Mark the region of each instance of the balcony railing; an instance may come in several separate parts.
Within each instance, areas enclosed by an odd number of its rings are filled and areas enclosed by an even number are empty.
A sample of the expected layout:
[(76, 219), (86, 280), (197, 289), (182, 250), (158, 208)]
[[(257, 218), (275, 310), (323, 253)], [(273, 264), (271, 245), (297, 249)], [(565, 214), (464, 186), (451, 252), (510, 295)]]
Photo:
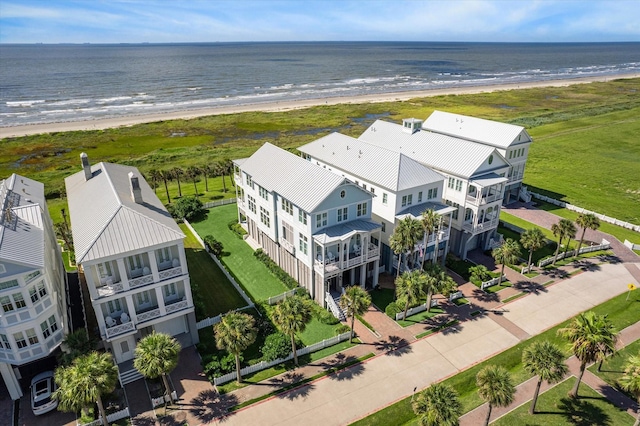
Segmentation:
[(475, 226), (471, 223), (463, 223), (463, 230), (474, 234), (483, 232), (497, 227), (499, 219), (497, 218), (490, 221), (486, 221), (481, 223), (479, 223)]
[(483, 205), (489, 203), (500, 200), (502, 200), (502, 197), (500, 193), (495, 193), (497, 194), (493, 194), (485, 196), (476, 197), (471, 195), (467, 195), (466, 198), (467, 202), (473, 205), (480, 206), (478, 205)]
[(173, 268), (164, 270), (159, 272), (159, 278), (161, 281), (164, 280), (178, 276), (182, 275), (182, 271), (181, 267), (175, 267)]
[(283, 238), (280, 238), (280, 243), (282, 247), (283, 247), (289, 252), (293, 254), (295, 254), (295, 249), (292, 243)]
[(122, 283), (118, 283), (116, 284), (109, 284), (99, 287), (97, 287), (97, 290), (99, 297), (104, 297), (112, 295), (123, 291), (123, 285)]
[(114, 337), (114, 336), (125, 333), (130, 331), (135, 330), (135, 324), (132, 323), (134, 322), (126, 322), (128, 323), (124, 323), (113, 326), (106, 329), (106, 334), (108, 338)]
[(130, 288), (134, 288), (153, 283), (154, 279), (153, 280), (153, 275), (149, 274), (151, 275), (147, 275), (136, 278), (129, 280), (129, 286)]
[(160, 309), (158, 308), (154, 308), (156, 309), (149, 310), (141, 313), (137, 313), (136, 316), (138, 323), (139, 323), (151, 320), (160, 316)]
[(523, 173), (519, 173), (517, 174), (513, 174), (513, 175), (508, 177), (508, 183), (520, 180), (524, 179), (523, 178)]
[(188, 301), (186, 300), (181, 300), (174, 303), (167, 305), (166, 306), (166, 310), (167, 314), (180, 310), (184, 309), (188, 307)]
[(367, 253), (367, 259), (369, 259), (374, 258), (379, 256), (379, 250), (376, 246), (375, 248), (369, 248), (368, 252)]

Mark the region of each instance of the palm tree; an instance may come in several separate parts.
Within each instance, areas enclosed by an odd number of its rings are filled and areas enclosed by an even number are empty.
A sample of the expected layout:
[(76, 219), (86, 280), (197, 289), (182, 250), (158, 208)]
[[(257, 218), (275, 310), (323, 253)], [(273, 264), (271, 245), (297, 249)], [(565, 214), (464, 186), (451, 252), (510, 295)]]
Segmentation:
[(236, 362), (237, 382), (241, 383), (240, 361), (239, 356), (245, 350), (256, 340), (257, 334), (257, 330), (255, 326), (255, 319), (248, 314), (235, 312), (230, 312), (223, 316), (221, 321), (214, 326), (214, 330), (217, 348), (232, 353), (235, 357)]
[(521, 235), (520, 242), (523, 248), (529, 250), (529, 257), (527, 266), (530, 266), (532, 262), (532, 256), (534, 251), (538, 250), (546, 245), (546, 238), (543, 232), (538, 228), (532, 228), (527, 230)]
[(418, 394), (412, 401), (412, 407), (415, 414), (420, 417), (420, 424), (424, 426), (455, 426), (459, 424), (459, 418), (462, 414), (462, 407), (457, 393), (451, 386), (440, 383), (434, 383), (426, 389)]
[(432, 296), (439, 293), (448, 294), (457, 287), (456, 283), (437, 263), (429, 266), (426, 271), (426, 282), (425, 287), (427, 291), (427, 312), (430, 312)]
[(298, 361), (295, 338), (297, 333), (303, 332), (312, 317), (312, 307), (308, 299), (304, 299), (300, 296), (294, 295), (294, 296), (286, 298), (275, 307), (272, 316), (272, 320), (282, 333), (288, 335), (291, 339), (291, 343), (295, 365), (299, 365)]
[(407, 253), (407, 262), (416, 244), (423, 234), (423, 228), (420, 221), (407, 216), (399, 222), (390, 238), (390, 246), (395, 253), (399, 255), (398, 266), (398, 271), (397, 276), (399, 276), (401, 253)]
[(162, 173), (158, 170), (159, 169), (153, 168), (149, 170), (148, 174), (152, 182), (154, 193), (157, 193), (157, 182), (162, 179), (161, 174)]
[(421, 270), (415, 270), (410, 272), (408, 271), (404, 272), (400, 277), (396, 278), (395, 282), (396, 286), (396, 297), (400, 300), (405, 300), (405, 306), (403, 320), (406, 319), (408, 309), (410, 304), (416, 304), (426, 297), (425, 289), (426, 279), (426, 274)]
[(574, 257), (578, 257), (583, 241), (587, 229), (597, 230), (600, 226), (600, 222), (598, 218), (594, 214), (588, 213), (581, 213), (576, 219), (576, 223), (582, 230), (581, 235), (577, 249), (576, 249)]
[(558, 330), (558, 335), (567, 338), (571, 344), (572, 352), (581, 363), (579, 375), (573, 390), (569, 393), (573, 398), (577, 398), (578, 394), (578, 389), (587, 364), (598, 361), (602, 361), (608, 356), (614, 353), (617, 339), (617, 332), (605, 315), (597, 315), (592, 311), (581, 314), (570, 323), (568, 327)]
[(168, 181), (172, 179), (172, 172), (169, 170), (162, 170), (158, 173), (160, 173), (160, 177), (163, 181), (168, 201), (169, 205), (171, 202), (171, 200), (168, 188)]
[(52, 397), (59, 401), (59, 408), (65, 411), (77, 412), (85, 409), (93, 403), (97, 403), (103, 426), (108, 426), (105, 409), (102, 400), (103, 396), (112, 392), (115, 388), (118, 378), (118, 368), (113, 362), (111, 355), (107, 353), (99, 353), (94, 351), (86, 355), (76, 358), (69, 367), (59, 367), (55, 370), (54, 379), (58, 387)]
[(166, 395), (169, 395), (172, 404), (174, 402), (171, 393), (167, 376), (177, 365), (181, 346), (174, 338), (167, 334), (161, 333), (154, 332), (141, 339), (138, 343), (135, 349), (134, 367), (146, 378), (154, 379), (161, 376), (165, 389)]
[(226, 167), (224, 163), (225, 162), (220, 161), (215, 163), (214, 164), (214, 168), (216, 175), (221, 176), (222, 178), (223, 188), (223, 192), (226, 193), (227, 192), (226, 185), (225, 177), (226, 171)]
[(186, 174), (192, 181), (194, 185), (195, 195), (197, 198), (198, 196), (198, 191), (196, 182), (198, 177), (201, 173), (201, 171), (198, 167), (194, 166), (189, 166), (186, 170)]
[(537, 401), (541, 385), (543, 380), (551, 384), (561, 381), (568, 372), (568, 368), (565, 362), (565, 356), (559, 348), (548, 341), (537, 341), (532, 344), (523, 350), (522, 360), (524, 368), (530, 373), (538, 376), (538, 381), (535, 389), (533, 399), (529, 411), (530, 414), (534, 414)]
[(492, 255), (497, 263), (503, 264), (502, 265), (498, 285), (501, 285), (503, 274), (504, 274), (505, 264), (511, 264), (515, 263), (518, 259), (520, 255), (520, 248), (517, 242), (512, 239), (508, 238), (501, 246), (496, 248), (492, 250)]
[(224, 158), (222, 161), (224, 168), (230, 179), (230, 181), (233, 187), (235, 187), (235, 185), (234, 180), (232, 175), (234, 167), (233, 165), (233, 161), (232, 160), (228, 158)]
[[(551, 226), (551, 230), (554, 235), (559, 238), (557, 247), (554, 255), (554, 259), (552, 264), (555, 265), (560, 248), (562, 244), (562, 241), (565, 237), (572, 238), (575, 236), (576, 231), (575, 227), (571, 221), (567, 219), (561, 219), (558, 223)], [(568, 249), (569, 244), (567, 244)]]
[[(636, 396), (636, 397), (640, 405), (640, 351), (638, 356), (632, 356), (628, 359), (625, 370), (625, 374), (618, 380), (619, 384), (623, 390), (630, 392)], [(634, 425), (635, 426), (640, 426), (640, 409)]]
[(350, 344), (354, 336), (354, 330), (355, 318), (357, 315), (361, 315), (365, 313), (371, 304), (371, 298), (369, 294), (359, 286), (351, 286), (345, 291), (340, 300), (340, 306), (346, 311), (347, 317), (351, 316), (351, 327)]
[(71, 365), (75, 359), (81, 356), (86, 355), (93, 351), (95, 343), (89, 336), (87, 332), (84, 328), (80, 328), (66, 335), (65, 336), (62, 342), (63, 351), (61, 355), (61, 364), (66, 366)]
[(200, 167), (200, 169), (205, 179), (205, 191), (209, 193), (208, 184), (208, 179), (211, 175), (213, 170), (209, 164), (206, 164)]
[(173, 180), (174, 178), (177, 182), (179, 191), (179, 197), (182, 197), (181, 186), (180, 177), (184, 175), (184, 170), (179, 167), (175, 167), (171, 169), (171, 175)]
[(488, 410), (485, 422), (485, 426), (489, 424), (492, 409), (494, 406), (503, 407), (510, 405), (513, 401), (515, 392), (515, 388), (507, 371), (503, 366), (488, 365), (478, 372), (476, 379), (476, 383), (478, 387), (478, 393), (483, 400), (488, 403)]
[[(424, 263), (426, 255), (427, 250), (427, 241), (430, 235), (438, 230), (438, 226), (440, 217), (433, 209), (428, 209), (423, 212), (421, 221), (424, 231), (424, 252), (422, 258), (421, 269), (424, 268)], [(435, 250), (436, 256), (438, 249), (436, 245)], [(435, 258), (434, 261), (435, 264)]]

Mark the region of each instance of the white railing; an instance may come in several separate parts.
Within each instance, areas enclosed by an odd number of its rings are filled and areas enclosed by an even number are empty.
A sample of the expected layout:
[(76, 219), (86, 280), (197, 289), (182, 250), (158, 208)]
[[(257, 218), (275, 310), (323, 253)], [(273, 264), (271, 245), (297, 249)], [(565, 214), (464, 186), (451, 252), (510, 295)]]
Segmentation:
[(295, 288), (279, 295), (271, 297), (269, 297), (267, 301), (269, 305), (273, 305), (286, 298), (295, 295), (298, 289), (299, 288)]
[(632, 250), (640, 250), (640, 244), (635, 244), (626, 239), (625, 240), (623, 244), (627, 247)]
[(99, 296), (102, 297), (109, 296), (123, 291), (123, 284), (121, 283), (117, 283), (119, 284), (114, 284), (102, 286), (96, 288)]
[(135, 324), (132, 323), (134, 322), (126, 322), (128, 323), (120, 324), (116, 325), (112, 327), (106, 329), (106, 334), (108, 338), (118, 335), (135, 329)]
[[(349, 339), (351, 333), (350, 331), (334, 337), (297, 350), (297, 355), (301, 356), (309, 354), (337, 344), (341, 342)], [(249, 374), (266, 369), (293, 359), (293, 353), (290, 353), (287, 357), (268, 362), (263, 361), (257, 364), (241, 369), (240, 372), (243, 377)], [(234, 371), (219, 377), (214, 377), (214, 383), (216, 386), (234, 380), (237, 375), (235, 369)]]
[(362, 263), (362, 257), (361, 255), (347, 260), (347, 267), (351, 267), (359, 264)]
[(503, 281), (502, 282), (506, 281), (506, 275), (502, 275), (502, 279), (501, 280), (499, 276), (488, 281), (482, 282), (481, 285), (481, 289), (483, 290), (487, 288), (498, 284), (499, 281)]
[(166, 305), (165, 309), (166, 309), (167, 314), (172, 313), (179, 310), (187, 308), (189, 306), (187, 300), (183, 300), (176, 302), (169, 305)]
[[(587, 246), (581, 248), (579, 254), (582, 254), (597, 251), (610, 249), (611, 247), (610, 243), (607, 240), (603, 239), (601, 245)], [(554, 256), (550, 256), (550, 257), (540, 260), (537, 267), (543, 267), (553, 263), (554, 259)], [(567, 257), (571, 257), (575, 255), (575, 250), (569, 250), (563, 253), (559, 253), (556, 260), (561, 260)]]
[(289, 252), (295, 255), (295, 249), (293, 244), (285, 239), (281, 238), (280, 241), (281, 246), (282, 246)]
[[(413, 315), (427, 310), (427, 303), (425, 302), (424, 304), (411, 308), (410, 307), (407, 311), (407, 315), (406, 316), (407, 318)], [(404, 315), (404, 309), (402, 312), (396, 313), (395, 318), (396, 321), (403, 319)], [(431, 307), (434, 307), (439, 305), (438, 300), (432, 298), (431, 303)]]
[(369, 259), (380, 256), (379, 255), (379, 249), (377, 248), (370, 248), (367, 253), (367, 259)]
[(327, 306), (332, 313), (335, 317), (342, 321), (345, 319), (345, 315), (342, 309), (338, 306), (333, 298), (330, 293), (327, 293), (325, 297), (325, 301), (327, 302)]
[(463, 229), (472, 233), (477, 233), (497, 227), (499, 220), (498, 218), (493, 219), (494, 220), (478, 223), (475, 227), (473, 223), (463, 223)]
[(153, 283), (153, 275), (149, 274), (138, 278), (136, 278), (129, 280), (129, 286), (130, 288), (134, 288)]
[(454, 301), (456, 300), (464, 297), (463, 293), (461, 291), (457, 291), (449, 295), (449, 301), (453, 302)]
[(466, 200), (470, 203), (474, 205), (481, 205), (489, 203), (500, 200), (502, 199), (501, 194), (497, 193), (499, 194), (495, 194), (484, 196), (476, 197), (471, 195), (467, 195)]
[(196, 323), (196, 326), (198, 330), (215, 325), (221, 321), (222, 316), (221, 314), (219, 315), (214, 317), (210, 317)]
[(228, 198), (230, 199), (226, 199), (208, 202), (207, 203), (203, 203), (203, 208), (207, 209), (219, 206), (236, 203), (237, 199), (235, 198)]
[(531, 195), (536, 198), (541, 200), (579, 213), (592, 214), (599, 218), (601, 220), (605, 222), (614, 224), (625, 228), (630, 229), (636, 232), (640, 232), (640, 225), (637, 225), (627, 222), (595, 212), (586, 209), (542, 195), (534, 192), (530, 192)]
[(531, 272), (534, 265), (532, 264), (530, 264), (527, 266), (522, 267), (520, 274), (524, 275)]
[[(129, 409), (128, 407), (124, 409), (107, 415), (107, 422), (112, 423), (125, 418), (130, 417)], [(102, 418), (100, 415), (98, 419), (92, 422), (81, 425), (83, 426), (102, 426)]]
[(508, 176), (508, 180), (507, 183), (513, 182), (518, 180), (522, 180), (523, 178), (523, 173), (518, 173), (510, 176)]
[[(172, 399), (167, 395), (163, 395), (163, 396), (155, 398), (151, 398), (152, 406), (154, 408), (164, 404), (166, 402), (170, 402), (171, 400)], [(171, 392), (171, 396), (174, 400), (178, 400), (176, 391)]]
[(139, 323), (151, 320), (160, 316), (160, 310), (161, 309), (157, 308), (156, 309), (150, 310), (136, 315), (137, 320)]
[(182, 268), (180, 267), (174, 267), (176, 268), (172, 268), (161, 271), (159, 271), (159, 278), (161, 281), (164, 280), (174, 277), (182, 275)]

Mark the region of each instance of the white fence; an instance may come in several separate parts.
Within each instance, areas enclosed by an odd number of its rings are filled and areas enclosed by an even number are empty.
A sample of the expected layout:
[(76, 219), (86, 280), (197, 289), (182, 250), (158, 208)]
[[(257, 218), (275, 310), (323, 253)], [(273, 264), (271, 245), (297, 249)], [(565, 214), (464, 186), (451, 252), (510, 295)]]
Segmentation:
[[(127, 408), (111, 414), (107, 415), (107, 422), (110, 423), (129, 417), (130, 417), (128, 406)], [(102, 426), (102, 419), (100, 416), (99, 419), (94, 421), (90, 423), (83, 424), (83, 426)]]
[(196, 326), (198, 330), (215, 325), (216, 324), (221, 321), (222, 316), (221, 314), (219, 315), (214, 317), (210, 317), (196, 323)]
[(625, 239), (624, 244), (627, 247), (632, 250), (640, 250), (640, 244), (635, 244)]
[(237, 202), (237, 198), (228, 198), (230, 199), (225, 199), (203, 203), (203, 208), (207, 209), (215, 207), (229, 204), (233, 204)]
[(295, 288), (279, 295), (271, 297), (269, 297), (267, 301), (269, 305), (273, 305), (286, 298), (295, 295), (297, 292), (298, 288)]
[(453, 302), (454, 301), (456, 300), (464, 297), (463, 293), (461, 291), (457, 291), (449, 295), (449, 301)]
[(611, 223), (640, 233), (640, 225), (631, 224), (631, 223), (623, 221), (595, 212), (564, 202), (539, 194), (531, 192), (532, 196), (536, 198), (558, 206), (566, 208), (569, 210), (575, 211), (579, 213), (589, 213), (595, 215), (599, 219), (605, 222)]
[[(163, 396), (156, 398), (152, 398), (151, 400), (153, 409), (159, 406), (164, 404), (166, 402), (170, 402), (171, 398), (167, 395), (163, 395)], [(171, 395), (174, 401), (178, 399), (176, 391), (173, 391)]]
[[(298, 350), (296, 355), (302, 356), (337, 344), (350, 338), (350, 331), (322, 341)], [(265, 362), (263, 361), (254, 365), (246, 367), (240, 370), (242, 376), (266, 369), (293, 359), (293, 353), (290, 353), (287, 357), (278, 359), (270, 362)], [(234, 380), (236, 377), (236, 371), (214, 378), (214, 384), (219, 385)]]
[[(481, 289), (483, 290), (487, 288), (492, 286), (497, 285), (500, 280), (500, 277), (497, 277), (485, 282), (482, 282), (481, 285)], [(506, 275), (502, 275), (502, 281), (505, 281), (506, 279)]]
[[(602, 250), (606, 250), (612, 248), (609, 242), (603, 239), (601, 245), (587, 246), (581, 248), (579, 254), (582, 254)], [(554, 258), (555, 257), (551, 256), (547, 258), (540, 260), (537, 267), (543, 267), (553, 263)], [(565, 259), (563, 258), (567, 257), (571, 257), (575, 255), (575, 250), (571, 250), (558, 254), (557, 260)]]
[[(425, 302), (424, 304), (411, 308), (407, 310), (407, 314), (406, 316), (407, 318), (413, 315), (427, 310), (427, 303)], [(396, 313), (395, 318), (396, 321), (403, 319), (404, 315), (404, 309), (402, 312)], [(432, 298), (431, 303), (431, 307), (439, 306), (438, 305), (438, 300)]]

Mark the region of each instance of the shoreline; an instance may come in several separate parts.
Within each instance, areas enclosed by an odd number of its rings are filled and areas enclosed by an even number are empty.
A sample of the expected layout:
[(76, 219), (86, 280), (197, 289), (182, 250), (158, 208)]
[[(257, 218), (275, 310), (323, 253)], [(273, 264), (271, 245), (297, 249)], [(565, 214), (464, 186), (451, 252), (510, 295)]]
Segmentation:
[(36, 124), (7, 127), (0, 127), (0, 139), (59, 132), (101, 130), (162, 121), (182, 119), (186, 120), (208, 116), (249, 112), (279, 112), (325, 105), (374, 103), (406, 101), (412, 99), (448, 95), (461, 95), (546, 87), (565, 87), (577, 84), (584, 84), (622, 79), (640, 78), (640, 74), (622, 74), (613, 75), (527, 82), (523, 83), (507, 83), (494, 85), (478, 86), (450, 87), (438, 89), (352, 96), (346, 97), (317, 98), (313, 99), (276, 102), (255, 103), (242, 105), (224, 106), (200, 109), (106, 118), (91, 120)]

